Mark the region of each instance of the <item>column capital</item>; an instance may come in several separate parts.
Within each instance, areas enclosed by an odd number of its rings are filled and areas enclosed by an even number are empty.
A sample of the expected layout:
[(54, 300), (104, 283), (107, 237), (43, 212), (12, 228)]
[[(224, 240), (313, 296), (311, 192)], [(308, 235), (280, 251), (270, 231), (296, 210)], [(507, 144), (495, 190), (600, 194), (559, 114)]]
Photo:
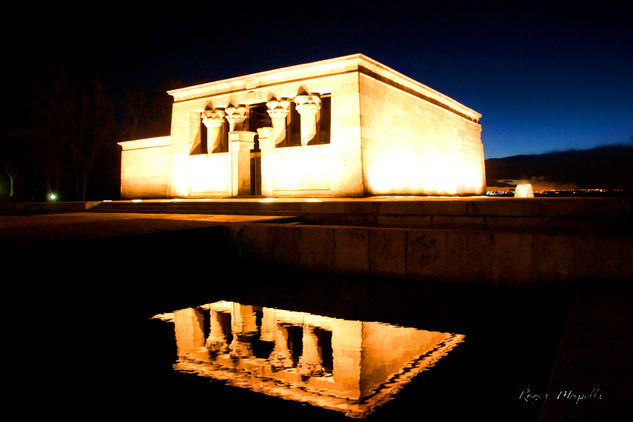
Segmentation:
[(279, 100), (273, 99), (267, 102), (266, 105), (268, 109), (268, 113), (272, 119), (277, 117), (281, 118), (285, 118), (289, 112), (290, 108), (290, 100)]
[(307, 94), (303, 95), (299, 95), (295, 97), (294, 101), (296, 105), (297, 110), (300, 114), (307, 113), (315, 113), (319, 111), (321, 106), (321, 101), (319, 96), (314, 94)]
[(213, 110), (204, 110), (202, 113), (202, 121), (207, 128), (214, 127), (221, 127), (224, 121), (225, 113), (223, 110), (215, 109)]
[(230, 130), (232, 133), (235, 129), (235, 126), (240, 123), (244, 122), (247, 116), (246, 115), (247, 109), (244, 105), (236, 106), (230, 105), (225, 109), (226, 117), (230, 125)]

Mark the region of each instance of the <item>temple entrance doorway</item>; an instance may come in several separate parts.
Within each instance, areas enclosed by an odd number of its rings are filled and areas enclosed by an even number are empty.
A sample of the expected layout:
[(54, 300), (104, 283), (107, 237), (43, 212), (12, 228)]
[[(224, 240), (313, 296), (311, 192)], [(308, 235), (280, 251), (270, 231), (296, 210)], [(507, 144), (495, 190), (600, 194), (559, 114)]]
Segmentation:
[[(250, 152), (250, 195), (255, 196), (261, 196), (262, 194), (261, 156), (261, 151), (259, 145), (258, 135), (255, 135), (253, 148)], [(263, 127), (272, 127), (271, 119), (269, 115), (267, 107), (265, 103), (256, 103), (248, 106), (248, 116), (247, 127), (250, 132), (257, 132), (257, 129)]]
[(262, 192), (261, 165), (261, 152), (258, 147), (257, 136), (255, 139), (255, 147), (251, 150), (250, 155), (250, 181), (251, 195), (256, 196), (261, 196)]

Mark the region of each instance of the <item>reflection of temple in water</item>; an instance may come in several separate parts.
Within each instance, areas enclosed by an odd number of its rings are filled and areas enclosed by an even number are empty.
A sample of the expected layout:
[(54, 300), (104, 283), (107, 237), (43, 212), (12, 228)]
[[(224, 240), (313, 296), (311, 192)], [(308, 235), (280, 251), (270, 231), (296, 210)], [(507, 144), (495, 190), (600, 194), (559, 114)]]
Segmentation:
[(364, 417), (375, 408), (388, 400), (417, 374), (430, 367), (464, 339), (463, 335), (399, 327), (377, 322), (351, 321), (299, 312), (243, 305), (233, 302), (221, 301), (193, 308), (188, 308), (154, 317), (174, 321), (178, 358), (174, 368), (179, 371), (194, 373), (258, 392), (342, 412), (351, 417)]

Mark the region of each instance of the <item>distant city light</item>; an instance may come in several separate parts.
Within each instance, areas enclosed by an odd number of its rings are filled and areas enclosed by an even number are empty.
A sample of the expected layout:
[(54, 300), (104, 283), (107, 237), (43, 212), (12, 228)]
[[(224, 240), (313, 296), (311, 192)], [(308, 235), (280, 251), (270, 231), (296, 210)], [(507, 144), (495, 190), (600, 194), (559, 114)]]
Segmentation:
[(51, 192), (52, 193), (49, 193), (48, 197), (50, 201), (55, 201), (57, 199), (57, 195), (55, 193)]

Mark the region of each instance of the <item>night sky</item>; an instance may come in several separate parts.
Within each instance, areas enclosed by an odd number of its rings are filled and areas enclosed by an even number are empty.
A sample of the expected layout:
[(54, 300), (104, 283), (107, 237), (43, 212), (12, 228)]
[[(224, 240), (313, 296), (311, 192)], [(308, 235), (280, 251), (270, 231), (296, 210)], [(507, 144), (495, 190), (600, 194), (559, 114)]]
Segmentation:
[(486, 2), (383, 2), (307, 2), (261, 1), (258, 6), (242, 1), (204, 2), (172, 2), (166, 7), (153, 2), (143, 6), (85, 3), (84, 7), (25, 6), (6, 15), (15, 25), (2, 29), (6, 52), (10, 58), (7, 92), (16, 101), (22, 91), (20, 87), (32, 80), (48, 61), (62, 59), (105, 80), (115, 98), (128, 87), (141, 85), (150, 88), (172, 77), (187, 85), (206, 82), (360, 52), (480, 112), (486, 158), (584, 148), (616, 143), (633, 143), (633, 21), (620, 3), (594, 2), (589, 7), (577, 2), (505, 2), (511, 6), (501, 6)]

